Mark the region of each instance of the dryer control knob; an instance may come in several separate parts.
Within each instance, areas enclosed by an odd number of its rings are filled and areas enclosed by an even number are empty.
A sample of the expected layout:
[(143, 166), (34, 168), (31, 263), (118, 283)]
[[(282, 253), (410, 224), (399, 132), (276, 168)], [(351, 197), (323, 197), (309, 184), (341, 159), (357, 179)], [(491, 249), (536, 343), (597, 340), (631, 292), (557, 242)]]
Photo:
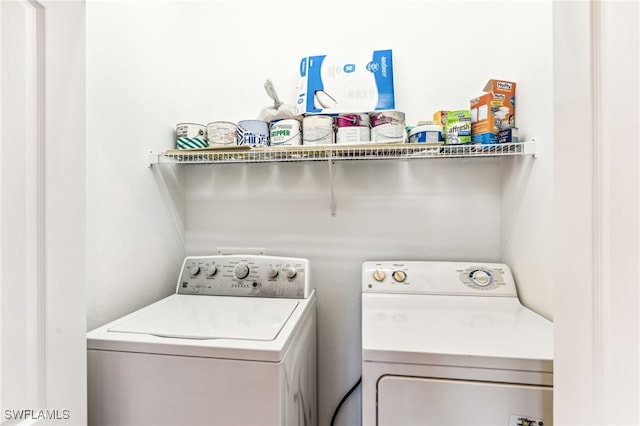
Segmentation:
[(238, 279), (242, 279), (246, 278), (249, 274), (250, 270), (248, 265), (244, 263), (239, 263), (235, 266), (234, 271), (234, 276)]
[(209, 277), (211, 277), (215, 275), (217, 271), (217, 267), (214, 265), (212, 265), (207, 269), (206, 274)]
[(297, 274), (297, 269), (296, 271), (295, 267), (290, 267), (287, 269), (286, 276), (286, 277), (290, 279), (294, 278)]
[(191, 276), (195, 276), (199, 274), (200, 270), (200, 268), (199, 266), (194, 264), (195, 265), (192, 265), (188, 266), (188, 271)]
[(404, 282), (406, 279), (406, 273), (403, 271), (397, 270), (393, 272), (393, 277), (395, 281), (400, 282)]
[(491, 284), (492, 278), (489, 272), (482, 270), (477, 270), (473, 272), (472, 272), (470, 277), (473, 283), (479, 286), (484, 287), (490, 284)]
[(373, 277), (376, 281), (381, 282), (386, 278), (386, 275), (384, 271), (380, 270), (376, 270), (373, 274)]
[(269, 278), (275, 278), (277, 277), (279, 273), (278, 269), (274, 266), (270, 266), (268, 269), (267, 274)]

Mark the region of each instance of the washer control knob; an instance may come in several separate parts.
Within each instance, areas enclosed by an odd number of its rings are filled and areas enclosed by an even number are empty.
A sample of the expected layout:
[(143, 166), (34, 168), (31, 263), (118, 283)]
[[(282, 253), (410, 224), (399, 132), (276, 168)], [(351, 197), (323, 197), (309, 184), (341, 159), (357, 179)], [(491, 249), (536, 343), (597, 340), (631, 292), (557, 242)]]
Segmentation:
[(487, 271), (481, 270), (477, 270), (472, 272), (470, 277), (473, 283), (479, 286), (484, 287), (490, 284), (492, 280), (491, 274)]
[(296, 271), (295, 267), (290, 267), (287, 269), (286, 276), (286, 277), (290, 279), (294, 278), (297, 274), (297, 269)]
[(400, 282), (404, 282), (406, 279), (406, 274), (405, 272), (400, 270), (395, 270), (392, 275), (395, 281)]
[(274, 266), (270, 266), (268, 269), (267, 274), (269, 278), (273, 278), (272, 279), (277, 277), (279, 273), (278, 269)]
[(376, 281), (381, 282), (386, 278), (386, 275), (384, 271), (380, 270), (376, 270), (373, 275), (373, 277)]
[(199, 274), (200, 272), (200, 266), (195, 264), (188, 266), (188, 271), (191, 276), (195, 276)]
[(217, 267), (214, 265), (212, 265), (207, 269), (206, 274), (209, 277), (211, 277), (215, 275), (217, 271)]
[(248, 265), (245, 263), (239, 263), (235, 266), (234, 271), (234, 276), (238, 279), (242, 279), (246, 278), (249, 274), (250, 270)]

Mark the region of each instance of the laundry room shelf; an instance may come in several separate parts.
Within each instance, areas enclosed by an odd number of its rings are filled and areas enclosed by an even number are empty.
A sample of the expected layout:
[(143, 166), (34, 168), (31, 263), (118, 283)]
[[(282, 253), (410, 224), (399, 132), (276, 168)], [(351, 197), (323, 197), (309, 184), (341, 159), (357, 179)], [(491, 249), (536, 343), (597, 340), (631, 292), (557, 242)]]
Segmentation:
[(160, 153), (154, 152), (149, 152), (149, 166), (165, 163), (184, 164), (220, 164), (243, 163), (298, 162), (324, 161), (407, 159), (470, 158), (512, 156), (530, 155), (535, 156), (535, 141), (494, 144), (447, 145), (408, 143), (378, 144), (370, 143), (347, 145), (284, 146), (276, 147), (253, 148), (246, 146), (238, 146), (230, 148), (210, 148), (190, 150), (171, 150)]
[(149, 167), (162, 164), (194, 165), (225, 164), (315, 162), (324, 161), (328, 166), (330, 194), (330, 214), (335, 217), (336, 209), (334, 190), (335, 163), (342, 162), (368, 160), (410, 160), (448, 158), (470, 158), (520, 156), (528, 156), (535, 157), (535, 140), (524, 142), (493, 144), (443, 145), (418, 143), (392, 143), (382, 144), (366, 143), (349, 145), (337, 144), (319, 146), (315, 145), (287, 146), (255, 148), (247, 146), (236, 146), (220, 148), (208, 148), (188, 150), (171, 150), (160, 153), (150, 151), (148, 161)]

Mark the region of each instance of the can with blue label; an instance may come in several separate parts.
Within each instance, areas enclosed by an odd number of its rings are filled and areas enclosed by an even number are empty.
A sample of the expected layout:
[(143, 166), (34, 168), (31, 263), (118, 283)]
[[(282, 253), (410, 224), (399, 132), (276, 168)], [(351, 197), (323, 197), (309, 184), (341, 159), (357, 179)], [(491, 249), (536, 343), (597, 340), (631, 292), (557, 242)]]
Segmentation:
[(444, 142), (442, 134), (442, 126), (438, 125), (434, 123), (432, 124), (425, 124), (414, 127), (410, 130), (409, 135), (409, 143), (442, 143)]
[(269, 128), (267, 122), (260, 120), (243, 120), (238, 122), (237, 134), (238, 136), (238, 145), (248, 145), (254, 147), (264, 147), (269, 146)]

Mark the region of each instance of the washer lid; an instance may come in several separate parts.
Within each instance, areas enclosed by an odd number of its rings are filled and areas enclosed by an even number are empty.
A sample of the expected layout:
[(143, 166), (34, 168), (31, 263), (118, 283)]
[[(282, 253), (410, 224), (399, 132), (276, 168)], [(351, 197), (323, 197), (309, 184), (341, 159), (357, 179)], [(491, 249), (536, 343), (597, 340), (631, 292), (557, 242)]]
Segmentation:
[(143, 334), (169, 338), (190, 339), (226, 339), (270, 341), (275, 339), (300, 301), (293, 299), (200, 296), (184, 295), (173, 295), (149, 307), (125, 318), (109, 327), (108, 332)]

